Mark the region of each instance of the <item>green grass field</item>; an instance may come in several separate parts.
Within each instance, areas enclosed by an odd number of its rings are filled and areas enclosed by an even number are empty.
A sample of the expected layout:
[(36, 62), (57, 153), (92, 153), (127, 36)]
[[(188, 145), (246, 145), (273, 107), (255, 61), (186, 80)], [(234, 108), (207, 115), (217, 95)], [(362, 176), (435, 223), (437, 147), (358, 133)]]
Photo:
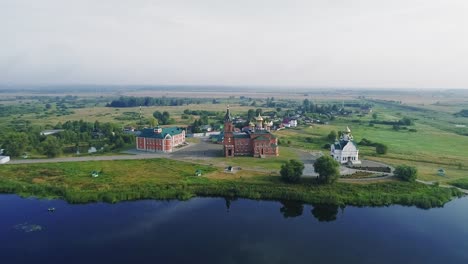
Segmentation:
[[(349, 126), (356, 142), (360, 142), (364, 138), (375, 142), (382, 143), (388, 146), (388, 153), (384, 155), (376, 155), (374, 147), (363, 146), (359, 146), (361, 159), (367, 159), (385, 162), (394, 166), (401, 164), (409, 164), (417, 167), (419, 171), (419, 178), (424, 180), (439, 181), (443, 182), (465, 177), (468, 178), (468, 150), (463, 146), (468, 146), (468, 137), (449, 132), (424, 124), (417, 124), (411, 127), (417, 130), (417, 132), (410, 132), (407, 130), (394, 131), (391, 126), (385, 125), (376, 125), (372, 127), (364, 124), (357, 124), (348, 119), (335, 120), (331, 125), (315, 125), (310, 127), (297, 129), (288, 129), (276, 132), (274, 133), (284, 142), (291, 141), (290, 147), (304, 148), (311, 150), (319, 150), (324, 153), (328, 153), (329, 149), (323, 149), (323, 145), (330, 142), (326, 138), (329, 132), (333, 130), (337, 131), (342, 130), (347, 126)], [(443, 167), (446, 171), (446, 177), (437, 176), (437, 170)]]
[(297, 151), (293, 149), (284, 147), (279, 147), (280, 154), (278, 157), (258, 158), (254, 158), (249, 156), (245, 157), (241, 157), (229, 158), (221, 157), (208, 159), (208, 162), (214, 164), (224, 166), (224, 167), (229, 166), (241, 167), (243, 169), (259, 170), (271, 173), (277, 174), (282, 164), (291, 159), (298, 159)]
[[(46, 111), (42, 110), (36, 113), (22, 114), (14, 115), (6, 117), (0, 117), (0, 121), (4, 123), (11, 121), (13, 119), (18, 119), (31, 122), (32, 124), (39, 125), (55, 125), (59, 122), (65, 123), (63, 122), (70, 120), (84, 120), (89, 122), (93, 122), (97, 120), (100, 122), (108, 122), (117, 123), (122, 125), (135, 124), (139, 123), (139, 107), (117, 108), (98, 106), (92, 106), (84, 108), (71, 109), (73, 113), (65, 115), (57, 115), (53, 114), (45, 115)], [(175, 120), (177, 125), (188, 125), (193, 123), (193, 119), (181, 119), (184, 109), (197, 110), (202, 110), (224, 112), (226, 111), (226, 104), (189, 104), (191, 105), (173, 106), (160, 106), (142, 107), (142, 114), (143, 118), (152, 118), (153, 112), (158, 111), (163, 112), (168, 111), (171, 117)], [(235, 105), (232, 105), (231, 112), (234, 115), (246, 113), (249, 109), (256, 109), (256, 107)], [(265, 111), (273, 110), (271, 108), (261, 108)], [(130, 113), (137, 117), (131, 119)]]
[[(0, 192), (7, 193), (17, 193), (24, 196), (31, 196), (53, 198), (61, 198), (73, 203), (81, 203), (101, 201), (112, 202), (140, 199), (188, 199), (195, 196), (211, 196), (240, 197), (254, 199), (282, 199), (300, 201), (307, 203), (320, 203), (342, 205), (374, 206), (395, 204), (414, 205), (425, 208), (441, 206), (455, 197), (462, 194), (455, 189), (443, 188), (416, 183), (407, 183), (398, 181), (364, 184), (354, 184), (338, 183), (331, 185), (318, 185), (309, 179), (304, 179), (300, 184), (286, 184), (280, 181), (280, 177), (263, 174), (247, 177), (219, 177), (220, 170), (213, 167), (166, 159), (146, 160), (100, 161), (72, 163), (53, 163), (18, 165), (9, 164), (0, 167)], [(101, 175), (95, 178), (90, 175), (93, 170), (101, 171)], [(200, 168), (205, 176), (197, 177), (193, 173)]]

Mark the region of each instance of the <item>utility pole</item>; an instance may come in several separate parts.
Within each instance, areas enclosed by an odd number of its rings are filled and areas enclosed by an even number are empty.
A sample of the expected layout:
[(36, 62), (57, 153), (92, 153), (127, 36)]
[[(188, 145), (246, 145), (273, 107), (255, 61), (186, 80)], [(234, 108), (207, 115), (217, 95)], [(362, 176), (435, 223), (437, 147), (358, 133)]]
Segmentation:
[(142, 125), (142, 109), (140, 104), (139, 118), (140, 126), (141, 129)]

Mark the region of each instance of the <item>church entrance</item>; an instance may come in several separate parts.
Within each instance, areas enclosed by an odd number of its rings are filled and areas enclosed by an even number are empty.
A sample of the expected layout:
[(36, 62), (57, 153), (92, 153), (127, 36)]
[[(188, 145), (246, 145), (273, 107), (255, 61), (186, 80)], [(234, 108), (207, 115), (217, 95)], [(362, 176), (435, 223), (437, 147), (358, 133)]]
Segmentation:
[(228, 151), (228, 155), (226, 156), (232, 156), (232, 150), (230, 148)]

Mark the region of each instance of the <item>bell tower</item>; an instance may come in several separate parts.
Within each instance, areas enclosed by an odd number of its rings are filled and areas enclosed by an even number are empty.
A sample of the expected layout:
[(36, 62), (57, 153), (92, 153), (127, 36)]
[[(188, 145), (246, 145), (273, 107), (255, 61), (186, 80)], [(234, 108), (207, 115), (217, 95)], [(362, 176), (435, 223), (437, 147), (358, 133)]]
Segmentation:
[(234, 134), (233, 136), (234, 129), (232, 120), (230, 112), (229, 105), (228, 104), (226, 113), (224, 119), (224, 143), (223, 141), (224, 149), (224, 153), (225, 157), (233, 157), (234, 155)]

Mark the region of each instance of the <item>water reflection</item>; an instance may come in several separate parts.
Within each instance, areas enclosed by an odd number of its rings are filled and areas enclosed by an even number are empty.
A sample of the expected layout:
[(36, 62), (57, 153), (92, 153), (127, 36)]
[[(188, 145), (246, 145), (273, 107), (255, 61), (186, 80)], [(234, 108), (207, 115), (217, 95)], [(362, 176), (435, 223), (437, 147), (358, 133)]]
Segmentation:
[(225, 197), (224, 199), (225, 201), (226, 211), (229, 212), (231, 205), (232, 202), (237, 200), (237, 198), (235, 197)]
[(300, 202), (295, 201), (281, 200), (280, 202), (282, 205), (281, 209), (280, 207), (280, 212), (282, 213), (284, 218), (290, 218), (301, 216), (303, 212), (304, 207), (302, 203)]
[[(330, 204), (314, 204), (311, 212), (314, 217), (320, 222), (328, 222), (335, 221), (337, 218), (339, 206)], [(300, 216), (303, 214), (304, 207), (303, 203), (296, 201), (282, 200), (278, 202), (280, 202), (282, 206), (280, 209), (280, 213), (282, 214), (284, 218), (292, 218)]]
[(338, 209), (338, 205), (322, 204), (315, 204), (317, 205), (313, 205), (313, 209), (311, 211), (312, 215), (320, 222), (329, 222), (334, 221), (337, 219)]
[[(0, 196), (0, 206), (2, 213), (0, 221), (0, 254), (3, 263), (34, 263), (67, 264), (84, 263), (90, 259), (105, 259), (110, 263), (219, 263), (311, 263), (420, 263), (431, 264), (446, 263), (468, 263), (468, 239), (468, 227), (467, 198), (456, 200), (441, 208), (426, 211), (411, 207), (396, 206), (363, 208), (348, 206), (345, 218), (337, 205), (313, 205), (292, 201), (263, 201), (229, 198), (195, 198), (188, 201), (156, 201), (150, 200), (126, 202), (114, 204), (98, 203), (82, 205), (71, 205), (59, 200), (47, 200), (25, 199), (12, 195)], [(47, 212), (49, 207), (58, 208), (54, 215)], [(330, 248), (340, 248), (339, 252), (330, 252)]]

